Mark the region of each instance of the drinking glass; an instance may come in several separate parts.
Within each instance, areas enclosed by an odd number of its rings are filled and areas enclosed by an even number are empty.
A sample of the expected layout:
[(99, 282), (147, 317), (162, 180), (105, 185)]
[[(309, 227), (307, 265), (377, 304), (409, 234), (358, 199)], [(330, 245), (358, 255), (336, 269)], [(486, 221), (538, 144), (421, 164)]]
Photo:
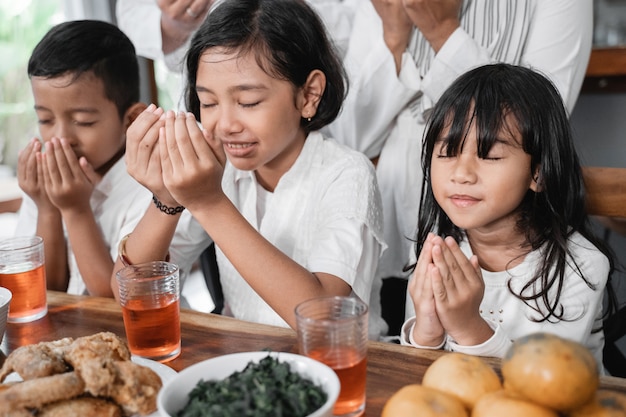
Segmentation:
[(0, 287), (4, 287), (10, 290), (12, 294), (12, 299), (7, 322), (18, 323), (30, 322), (44, 317), (48, 310), (47, 305), (46, 280), (44, 256), (44, 246), (43, 239), (37, 235), (27, 237), (14, 237), (0, 241)]
[(116, 273), (116, 278), (119, 288), (119, 299), (122, 309), (124, 325), (130, 350), (132, 354), (145, 358), (162, 362), (172, 360), (180, 354), (181, 346), (179, 269), (177, 265), (171, 263), (159, 261), (154, 261), (141, 264), (127, 266)]
[(368, 330), (368, 306), (363, 301), (356, 297), (333, 296), (310, 299), (299, 304), (295, 310), (296, 316), (299, 353), (324, 363), (333, 369), (338, 376), (341, 384), (341, 390), (333, 411), (335, 416), (353, 417), (362, 415), (365, 408), (366, 390), (366, 373)]
[(12, 297), (12, 293), (6, 288), (0, 286), (0, 342), (2, 342), (3, 338), (6, 328), (6, 326), (10, 304)]

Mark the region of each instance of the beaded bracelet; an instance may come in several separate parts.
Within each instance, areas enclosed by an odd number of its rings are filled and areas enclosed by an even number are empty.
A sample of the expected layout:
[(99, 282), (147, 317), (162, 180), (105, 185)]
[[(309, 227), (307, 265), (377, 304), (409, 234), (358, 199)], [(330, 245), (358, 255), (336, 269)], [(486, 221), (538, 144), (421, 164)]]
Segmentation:
[(153, 201), (156, 207), (162, 212), (169, 215), (175, 215), (185, 210), (185, 207), (183, 206), (170, 207), (163, 204), (159, 201), (157, 197), (153, 194)]

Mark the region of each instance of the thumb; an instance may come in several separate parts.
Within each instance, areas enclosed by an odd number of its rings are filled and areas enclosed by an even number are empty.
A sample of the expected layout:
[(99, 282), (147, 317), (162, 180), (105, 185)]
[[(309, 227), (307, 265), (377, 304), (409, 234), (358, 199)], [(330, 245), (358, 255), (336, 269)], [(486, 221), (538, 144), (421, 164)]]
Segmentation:
[(79, 160), (79, 164), (83, 172), (92, 185), (97, 185), (101, 180), (101, 176), (96, 172), (91, 164), (87, 161), (85, 157), (81, 157)]

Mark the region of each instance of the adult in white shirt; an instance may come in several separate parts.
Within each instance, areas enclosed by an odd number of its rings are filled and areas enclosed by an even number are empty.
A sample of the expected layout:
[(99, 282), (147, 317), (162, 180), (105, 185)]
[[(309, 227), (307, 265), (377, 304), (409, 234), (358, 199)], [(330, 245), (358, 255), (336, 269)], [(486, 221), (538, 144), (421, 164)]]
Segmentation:
[[(350, 82), (350, 89), (341, 114), (325, 131), (343, 143), (377, 160), (377, 171), (383, 202), (385, 240), (389, 247), (382, 256), (372, 294), (376, 297), (385, 277), (409, 278), (403, 269), (409, 262), (418, 213), (420, 191), (422, 187), (421, 142), (428, 114), (443, 92), (459, 75), (474, 67), (493, 62), (503, 62), (527, 66), (545, 74), (555, 83), (569, 111), (573, 109), (584, 77), (592, 45), (593, 0), (503, 0), (391, 1), (374, 0), (361, 4), (354, 17), (353, 30), (345, 60)], [(379, 302), (372, 298), (370, 303), (375, 309)]]
[[(192, 35), (204, 20), (210, 9), (218, 0), (117, 0), (116, 5), (116, 13), (117, 23), (120, 28), (131, 40), (135, 46), (138, 55), (157, 61), (162, 61), (175, 77), (184, 73), (183, 65), (184, 57)], [(352, 22), (357, 6), (366, 0), (306, 0), (319, 15), (326, 27), (341, 56), (345, 53), (352, 30)]]

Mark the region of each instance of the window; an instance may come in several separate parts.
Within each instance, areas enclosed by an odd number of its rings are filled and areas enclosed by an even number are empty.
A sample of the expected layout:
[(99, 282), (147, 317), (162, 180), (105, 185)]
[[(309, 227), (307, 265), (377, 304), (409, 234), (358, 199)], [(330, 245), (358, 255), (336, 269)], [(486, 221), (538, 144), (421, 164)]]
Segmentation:
[(0, 69), (0, 170), (0, 176), (12, 175), (16, 167), (18, 151), (33, 137), (38, 135), (37, 122), (33, 107), (33, 100), (27, 73), (27, 63), (34, 46), (52, 26), (63, 21), (62, 0), (39, 0), (35, 3), (27, 0), (0, 0)]

